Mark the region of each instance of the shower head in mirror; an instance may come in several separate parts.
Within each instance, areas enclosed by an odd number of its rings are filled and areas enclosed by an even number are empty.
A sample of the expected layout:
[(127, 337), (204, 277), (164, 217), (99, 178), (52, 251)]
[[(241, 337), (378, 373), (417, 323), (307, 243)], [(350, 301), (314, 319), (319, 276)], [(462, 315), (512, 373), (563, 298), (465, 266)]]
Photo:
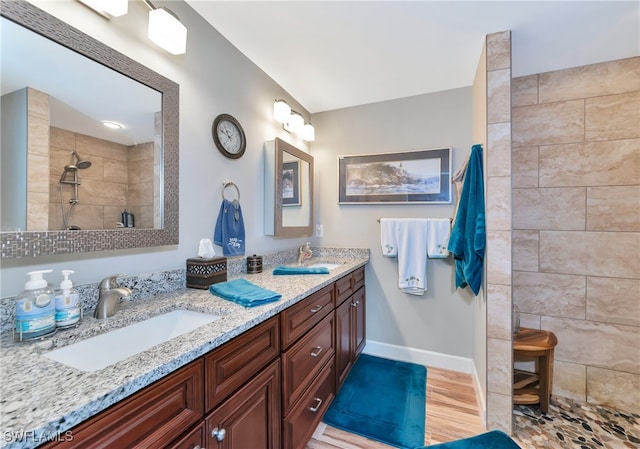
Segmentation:
[[(90, 168), (92, 164), (91, 161), (82, 159), (75, 149), (72, 153), (72, 161), (70, 165), (66, 167), (65, 166), (65, 171), (68, 167), (72, 169), (71, 167), (75, 167), (77, 169), (85, 169)], [(73, 156), (76, 160), (74, 165), (73, 161)]]

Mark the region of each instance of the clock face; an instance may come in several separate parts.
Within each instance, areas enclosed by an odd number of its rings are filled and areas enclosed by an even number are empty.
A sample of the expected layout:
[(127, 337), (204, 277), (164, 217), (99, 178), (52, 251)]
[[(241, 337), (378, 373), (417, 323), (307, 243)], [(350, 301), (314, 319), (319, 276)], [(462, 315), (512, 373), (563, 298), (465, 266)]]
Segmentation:
[(246, 141), (244, 132), (238, 121), (233, 117), (227, 114), (220, 114), (214, 121), (212, 132), (214, 141), (219, 150), (227, 157), (234, 159), (240, 158), (243, 154), (246, 148)]

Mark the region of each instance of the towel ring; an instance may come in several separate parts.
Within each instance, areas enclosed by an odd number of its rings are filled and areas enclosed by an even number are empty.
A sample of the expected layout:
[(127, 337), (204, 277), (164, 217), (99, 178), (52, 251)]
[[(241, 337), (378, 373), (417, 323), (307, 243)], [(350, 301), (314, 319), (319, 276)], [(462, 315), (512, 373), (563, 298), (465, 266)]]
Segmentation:
[(237, 195), (237, 200), (239, 203), (240, 197), (240, 193), (239, 189), (235, 183), (231, 181), (224, 181), (223, 183), (222, 196), (223, 200), (225, 200), (225, 189), (228, 187), (233, 187), (236, 189)]

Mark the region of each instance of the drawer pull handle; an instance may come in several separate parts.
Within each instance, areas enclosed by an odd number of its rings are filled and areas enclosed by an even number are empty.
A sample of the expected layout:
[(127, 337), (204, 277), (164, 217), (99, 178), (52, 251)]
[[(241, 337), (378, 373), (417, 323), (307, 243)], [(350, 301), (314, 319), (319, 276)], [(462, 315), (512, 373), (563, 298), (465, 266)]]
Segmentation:
[(319, 346), (315, 346), (317, 347), (314, 347), (310, 354), (313, 357), (317, 357), (323, 350), (323, 348)]
[(309, 407), (309, 410), (314, 413), (317, 412), (321, 405), (323, 401), (321, 398), (316, 398), (312, 399), (318, 403), (314, 406)]
[(224, 428), (220, 429), (219, 430), (217, 427), (212, 430), (211, 435), (214, 438), (219, 442), (223, 441), (226, 435), (226, 431)]
[(311, 314), (312, 313), (316, 313), (322, 309), (323, 307), (323, 305), (319, 304), (314, 307), (315, 308), (310, 309)]
[(198, 445), (197, 445), (192, 449), (203, 449)]
[(359, 300), (352, 302), (352, 307), (357, 307), (359, 304)]

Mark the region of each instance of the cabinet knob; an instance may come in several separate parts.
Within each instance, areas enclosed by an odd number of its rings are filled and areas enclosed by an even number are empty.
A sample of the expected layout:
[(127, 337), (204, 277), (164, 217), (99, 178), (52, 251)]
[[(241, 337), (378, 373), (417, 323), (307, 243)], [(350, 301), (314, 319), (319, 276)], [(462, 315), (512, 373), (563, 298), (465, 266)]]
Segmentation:
[(359, 300), (358, 300), (356, 301), (355, 301), (351, 303), (352, 307), (357, 307), (359, 304)]
[(314, 347), (310, 354), (313, 357), (317, 357), (323, 350), (323, 348), (319, 346), (315, 346), (317, 347)]
[(316, 313), (322, 309), (323, 307), (323, 305), (319, 304), (317, 305), (311, 309), (310, 310), (311, 313)]
[(225, 438), (226, 434), (226, 430), (224, 428), (220, 429), (218, 429), (217, 427), (212, 430), (211, 435), (214, 438), (218, 441), (220, 442), (221, 441)]
[(316, 398), (312, 399), (317, 402), (316, 403), (314, 406), (309, 407), (309, 410), (314, 413), (317, 412), (323, 401), (321, 398)]

